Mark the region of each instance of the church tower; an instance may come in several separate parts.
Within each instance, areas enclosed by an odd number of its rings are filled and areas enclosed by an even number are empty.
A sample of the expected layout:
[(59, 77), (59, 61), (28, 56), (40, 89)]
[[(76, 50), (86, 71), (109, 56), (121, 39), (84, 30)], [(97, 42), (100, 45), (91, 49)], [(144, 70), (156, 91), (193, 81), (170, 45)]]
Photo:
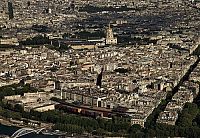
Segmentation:
[(106, 31), (106, 45), (116, 45), (117, 43), (117, 39), (118, 38), (114, 37), (112, 28), (110, 27), (110, 23), (109, 26)]

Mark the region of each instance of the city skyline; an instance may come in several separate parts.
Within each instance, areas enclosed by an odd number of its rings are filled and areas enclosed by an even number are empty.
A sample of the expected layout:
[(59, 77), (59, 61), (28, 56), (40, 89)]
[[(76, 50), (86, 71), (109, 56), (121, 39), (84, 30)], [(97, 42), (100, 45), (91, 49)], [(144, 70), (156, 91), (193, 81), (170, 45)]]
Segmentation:
[(187, 1), (183, 0), (133, 0), (127, 1), (109, 0), (13, 0), (5, 0), (0, 2), (0, 124), (22, 127), (13, 133), (5, 134), (16, 138), (30, 133), (47, 135), (79, 137), (104, 137), (108, 136), (127, 137), (198, 137), (200, 130), (200, 105), (199, 100), (200, 80), (200, 57), (200, 27), (200, 2), (196, 0)]

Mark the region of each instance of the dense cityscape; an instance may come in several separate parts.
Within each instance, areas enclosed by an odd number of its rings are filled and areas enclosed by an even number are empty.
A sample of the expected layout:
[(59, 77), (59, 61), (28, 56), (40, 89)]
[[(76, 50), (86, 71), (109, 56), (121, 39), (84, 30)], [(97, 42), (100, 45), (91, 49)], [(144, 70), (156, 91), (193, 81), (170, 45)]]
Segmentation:
[[(200, 133), (200, 62), (200, 0), (194, 0), (117, 0), (0, 0), (0, 131), (0, 137), (10, 137), (15, 138), (33, 135), (63, 137), (198, 137)], [(14, 130), (3, 132), (3, 126), (15, 127)]]

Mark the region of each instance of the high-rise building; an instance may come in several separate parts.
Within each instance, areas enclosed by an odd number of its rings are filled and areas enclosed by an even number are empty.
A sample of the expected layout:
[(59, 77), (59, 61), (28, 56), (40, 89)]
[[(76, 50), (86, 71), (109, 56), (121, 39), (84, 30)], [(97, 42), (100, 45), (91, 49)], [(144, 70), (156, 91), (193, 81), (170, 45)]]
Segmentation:
[(11, 1), (8, 1), (8, 10), (9, 20), (13, 19), (14, 17), (13, 9), (13, 5)]
[(31, 3), (29, 0), (27, 3), (27, 7), (28, 7), (32, 4)]
[(118, 38), (114, 37), (112, 29), (110, 26), (110, 23), (109, 26), (106, 31), (106, 44), (109, 45), (113, 45), (117, 44), (117, 39)]

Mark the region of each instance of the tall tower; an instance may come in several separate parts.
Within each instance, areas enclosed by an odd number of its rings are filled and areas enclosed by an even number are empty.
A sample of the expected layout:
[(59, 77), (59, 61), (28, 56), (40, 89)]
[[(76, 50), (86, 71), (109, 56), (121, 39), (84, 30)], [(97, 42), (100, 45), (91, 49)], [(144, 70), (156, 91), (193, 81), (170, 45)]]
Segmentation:
[(103, 73), (103, 69), (102, 67), (100, 74), (98, 74), (97, 78), (96, 85), (101, 88), (102, 84), (102, 77)]
[(117, 43), (117, 39), (118, 38), (114, 37), (112, 28), (110, 27), (110, 23), (109, 26), (106, 30), (106, 44), (109, 45), (116, 45)]
[(13, 19), (14, 17), (13, 9), (13, 5), (12, 1), (9, 0), (8, 3), (8, 10), (9, 20)]

